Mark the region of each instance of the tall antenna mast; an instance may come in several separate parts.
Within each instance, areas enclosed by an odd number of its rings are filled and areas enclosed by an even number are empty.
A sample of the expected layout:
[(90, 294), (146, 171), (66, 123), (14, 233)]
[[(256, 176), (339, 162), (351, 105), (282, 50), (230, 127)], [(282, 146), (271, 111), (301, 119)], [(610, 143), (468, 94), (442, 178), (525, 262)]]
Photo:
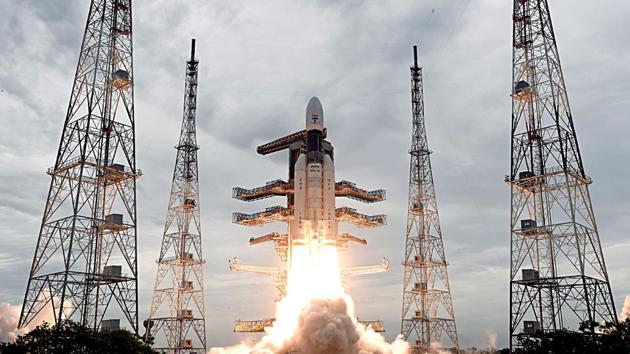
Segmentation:
[(588, 187), (592, 181), (585, 173), (570, 109), (547, 0), (513, 0), (513, 67), (511, 168), (506, 180), (511, 188), (511, 224), (510, 329), (511, 347), (516, 346), (518, 337), (532, 335), (538, 331), (551, 332), (571, 327), (577, 329), (581, 322), (589, 321), (590, 331), (594, 333), (593, 321), (617, 321), (610, 285), (590, 198)]
[(444, 251), (430, 158), (431, 151), (429, 150), (425, 127), (423, 94), (422, 69), (418, 64), (417, 47), (413, 46), (414, 63), (411, 67), (412, 134), (408, 205), (404, 270), (401, 332), (405, 340), (411, 342), (413, 353), (425, 353), (431, 350), (432, 344), (446, 347), (442, 340), (446, 339), (455, 352), (459, 353), (459, 345), (449, 282), (448, 280), (446, 256)]
[(178, 354), (206, 352), (203, 264), (199, 204), (199, 188), (196, 128), (197, 89), (198, 83), (198, 61), (195, 57), (195, 39), (192, 39), (191, 56), (186, 65), (186, 77), (184, 101), (184, 111), (179, 142), (176, 148), (177, 152), (170, 196), (157, 272), (149, 318), (145, 323), (147, 330), (144, 338), (149, 342), (154, 341), (154, 349)]
[(43, 310), (52, 308), (55, 323), (70, 319), (92, 328), (106, 330), (119, 328), (122, 317), (135, 333), (138, 329), (137, 298), (136, 180), (142, 174), (136, 167), (135, 139), (133, 62), (132, 57), (132, 19), (131, 0), (92, 0), (85, 30), (70, 100), (54, 167), (48, 170), (51, 182), (18, 326), (28, 326)]

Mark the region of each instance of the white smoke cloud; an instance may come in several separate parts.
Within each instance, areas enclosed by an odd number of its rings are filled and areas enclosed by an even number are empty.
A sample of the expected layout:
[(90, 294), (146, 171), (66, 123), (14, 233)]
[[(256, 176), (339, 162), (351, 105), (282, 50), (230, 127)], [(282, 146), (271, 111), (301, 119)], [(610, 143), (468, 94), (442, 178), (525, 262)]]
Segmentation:
[(322, 299), (312, 299), (301, 312), (297, 329), (291, 338), (279, 345), (266, 336), (258, 343), (250, 348), (243, 344), (234, 347), (224, 348), (212, 348), (209, 354), (270, 354), (285, 353), (291, 349), (306, 354), (409, 354), (409, 345), (399, 337), (392, 343), (386, 342), (383, 336), (357, 322), (352, 315), (352, 302), (350, 298), (345, 296)]
[(347, 309), (346, 302), (339, 298), (334, 299), (314, 299), (302, 312), (299, 319), (299, 324), (295, 341), (296, 347), (301, 349), (305, 354), (335, 352), (342, 353), (346, 353), (360, 338), (357, 327), (348, 314)]
[(490, 349), (496, 349), (497, 341), (497, 334), (495, 330), (493, 329), (488, 329), (486, 332), (487, 343), (487, 347)]
[(441, 343), (436, 342), (432, 342), (430, 348), (431, 348), (429, 352), (431, 354), (452, 354), (452, 352), (451, 351), (443, 350), (442, 347)]
[(208, 354), (250, 354), (251, 348), (248, 346), (244, 344), (240, 344), (240, 345), (224, 348), (212, 348)]
[(619, 319), (620, 321), (624, 321), (629, 318), (630, 318), (630, 295), (627, 295), (625, 298), (623, 309), (619, 315)]
[(0, 341), (5, 342), (14, 341), (16, 337), (20, 334), (21, 330), (17, 330), (17, 324), (19, 319), (21, 306), (18, 306), (5, 303), (0, 305)]
[(17, 327), (21, 310), (21, 306), (8, 304), (9, 303), (0, 304), (0, 342), (12, 342), (19, 336), (27, 333), (39, 325), (43, 324), (44, 322), (53, 323), (54, 321), (54, 316), (52, 306), (47, 306), (33, 319), (29, 325), (17, 330)]

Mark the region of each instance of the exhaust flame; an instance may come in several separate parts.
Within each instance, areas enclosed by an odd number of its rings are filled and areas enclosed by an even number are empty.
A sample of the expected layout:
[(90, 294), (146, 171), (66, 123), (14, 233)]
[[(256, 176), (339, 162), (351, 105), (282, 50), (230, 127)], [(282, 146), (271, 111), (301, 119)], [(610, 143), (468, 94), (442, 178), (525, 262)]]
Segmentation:
[(332, 245), (320, 245), (316, 240), (310, 245), (295, 245), (292, 249), (290, 267), (287, 280), (287, 295), (277, 304), (276, 320), (271, 328), (266, 328), (266, 335), (252, 347), (243, 344), (228, 348), (211, 348), (210, 354), (277, 354), (292, 351), (308, 354), (402, 354), (410, 352), (408, 344), (398, 337), (393, 343), (387, 343), (381, 335), (358, 323), (355, 317), (352, 299), (344, 291), (342, 284), (336, 246)]

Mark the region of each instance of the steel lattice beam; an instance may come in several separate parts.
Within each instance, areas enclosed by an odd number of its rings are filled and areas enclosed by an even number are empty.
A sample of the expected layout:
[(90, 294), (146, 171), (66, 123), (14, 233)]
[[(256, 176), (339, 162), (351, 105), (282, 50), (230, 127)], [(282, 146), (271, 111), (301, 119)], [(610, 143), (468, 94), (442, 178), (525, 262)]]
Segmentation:
[(430, 351), (433, 343), (445, 347), (450, 346), (459, 354), (459, 344), (447, 270), (446, 256), (443, 245), (433, 178), (428, 144), (425, 127), (422, 76), (422, 68), (418, 66), (416, 45), (414, 47), (414, 64), (411, 68), (412, 122), (412, 134), (407, 225), (404, 269), (401, 332), (405, 340), (409, 341), (414, 353), (424, 353)]
[(614, 304), (588, 188), (592, 181), (585, 173), (566, 90), (547, 0), (513, 0), (513, 65), (511, 170), (505, 181), (511, 186), (511, 219), (510, 342), (512, 348), (518, 345), (518, 337), (535, 334), (538, 330), (547, 332), (570, 328), (577, 329), (582, 321), (616, 321)]
[(198, 73), (198, 61), (195, 57), (195, 40), (192, 39), (191, 59), (186, 62), (186, 78), (184, 100), (184, 111), (179, 142), (176, 147), (177, 153), (168, 208), (164, 230), (150, 314), (146, 324), (145, 340), (154, 342), (154, 349), (180, 354), (206, 352), (204, 289), (202, 243), (199, 204), (199, 183), (197, 154), (198, 148), (196, 134), (196, 116)]
[(124, 318), (134, 333), (138, 331), (137, 297), (136, 206), (136, 179), (142, 174), (136, 166), (135, 150), (134, 85), (132, 50), (132, 21), (131, 0), (93, 0), (91, 3), (70, 99), (54, 167), (48, 170), (51, 182), (18, 327), (30, 326), (39, 313), (51, 307), (57, 324), (64, 319), (74, 320), (96, 330), (106, 317)]

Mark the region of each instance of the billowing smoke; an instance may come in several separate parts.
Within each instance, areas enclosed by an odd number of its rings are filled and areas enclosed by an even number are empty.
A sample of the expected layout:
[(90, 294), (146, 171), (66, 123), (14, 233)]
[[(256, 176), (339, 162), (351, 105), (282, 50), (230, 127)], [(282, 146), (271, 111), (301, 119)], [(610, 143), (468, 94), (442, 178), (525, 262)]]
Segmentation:
[(624, 321), (629, 318), (630, 318), (630, 295), (627, 295), (625, 298), (623, 309), (619, 315), (619, 319), (620, 321)]
[(242, 344), (238, 346), (227, 348), (212, 348), (209, 354), (271, 354), (284, 353), (293, 350), (306, 354), (405, 354), (409, 352), (409, 345), (398, 337), (393, 343), (389, 343), (379, 334), (357, 322), (352, 315), (352, 300), (346, 295), (327, 298), (314, 298), (304, 307), (299, 316), (298, 326), (292, 336), (280, 344), (268, 335), (252, 347)]
[(54, 323), (54, 314), (51, 306), (44, 307), (40, 313), (35, 316), (28, 326), (17, 329), (17, 326), (21, 310), (21, 306), (6, 304), (2, 304), (0, 307), (0, 340), (5, 342), (8, 341), (14, 341), (17, 336), (25, 334), (29, 332), (36, 327), (46, 322), (50, 323)]
[(52, 311), (52, 307), (45, 307), (31, 322), (29, 326), (18, 329), (17, 328), (18, 323), (21, 310), (21, 306), (13, 305), (6, 303), (0, 305), (0, 342), (12, 342), (20, 335), (27, 333), (37, 326), (45, 322), (54, 322), (54, 317)]
[(452, 352), (445, 350), (441, 349), (441, 344), (437, 342), (432, 342), (430, 348), (431, 348), (429, 352), (427, 353), (434, 354), (452, 354)]
[(327, 299), (313, 299), (300, 314), (299, 325), (292, 342), (298, 350), (306, 354), (314, 354), (318, 353), (329, 354), (402, 354), (408, 351), (407, 343), (399, 339), (390, 344), (386, 342), (382, 336), (376, 333), (370, 328), (366, 329), (353, 318), (350, 314), (351, 301), (349, 297), (345, 296)]
[(486, 332), (487, 344), (486, 344), (489, 349), (496, 349), (497, 341), (497, 335), (496, 331), (492, 329), (488, 329)]
[(20, 306), (17, 306), (5, 303), (0, 305), (0, 341), (5, 342), (14, 341), (17, 336), (21, 333), (17, 329), (17, 324), (19, 319), (20, 313)]
[(277, 303), (275, 321), (271, 328), (265, 328), (266, 333), (260, 341), (252, 346), (243, 344), (229, 348), (212, 348), (209, 354), (278, 354), (296, 351), (306, 354), (405, 354), (409, 352), (409, 345), (399, 338), (392, 343), (387, 343), (383, 337), (371, 328), (366, 328), (355, 319), (353, 300), (344, 292), (338, 262), (336, 245), (322, 245), (316, 240), (310, 243), (293, 246), (290, 267), (288, 271), (286, 295)]
[(302, 312), (299, 318), (299, 324), (294, 341), (297, 348), (300, 348), (305, 354), (318, 353), (349, 353), (349, 349), (353, 347), (360, 339), (357, 327), (348, 314), (346, 302), (340, 298), (332, 299), (313, 299)]
[(221, 348), (217, 347), (216, 348), (212, 348), (208, 354), (249, 354), (251, 350), (252, 349), (248, 346), (244, 344), (239, 345), (225, 348)]

